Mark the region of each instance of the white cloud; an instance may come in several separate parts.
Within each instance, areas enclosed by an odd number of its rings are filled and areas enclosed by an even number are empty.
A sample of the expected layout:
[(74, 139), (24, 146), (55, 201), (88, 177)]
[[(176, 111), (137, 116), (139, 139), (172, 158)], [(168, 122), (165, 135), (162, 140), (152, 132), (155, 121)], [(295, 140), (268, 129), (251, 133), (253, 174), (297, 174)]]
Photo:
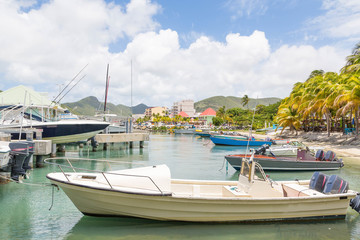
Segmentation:
[(320, 31), (320, 35), (332, 38), (348, 38), (350, 37), (354, 39), (360, 40), (360, 1), (356, 0), (323, 0), (323, 9), (326, 11), (324, 15), (319, 16), (311, 20), (310, 23), (313, 27)]
[[(23, 13), (19, 2), (0, 2), (0, 30), (3, 34), (0, 40), (0, 76), (4, 76), (4, 80), (0, 82), (0, 87), (22, 84), (33, 86), (36, 91), (48, 91), (50, 96), (54, 96), (58, 90), (57, 84), (66, 83), (86, 64), (90, 63), (84, 72), (86, 76), (69, 94), (63, 101), (77, 101), (84, 97), (93, 95), (102, 100), (105, 84), (106, 64), (110, 63), (110, 79), (109, 101), (116, 104), (130, 105), (131, 85), (130, 61), (133, 63), (133, 105), (141, 103), (152, 105), (164, 105), (169, 106), (175, 101), (191, 98), (196, 101), (216, 95), (239, 96), (246, 94), (252, 97), (284, 97), (288, 95), (294, 83), (305, 80), (312, 70), (338, 71), (344, 63), (344, 54), (329, 46), (316, 49), (310, 46), (283, 46), (272, 52), (264, 32), (254, 31), (250, 36), (243, 36), (237, 33), (228, 34), (224, 42), (216, 41), (202, 34), (196, 37), (187, 48), (180, 48), (178, 32), (168, 29), (159, 31), (160, 25), (152, 19), (161, 7), (146, 0), (133, 0), (125, 7), (112, 3), (107, 4), (100, 0), (54, 0)], [(130, 39), (124, 51), (112, 54), (109, 50), (109, 45), (120, 40), (125, 36)]]

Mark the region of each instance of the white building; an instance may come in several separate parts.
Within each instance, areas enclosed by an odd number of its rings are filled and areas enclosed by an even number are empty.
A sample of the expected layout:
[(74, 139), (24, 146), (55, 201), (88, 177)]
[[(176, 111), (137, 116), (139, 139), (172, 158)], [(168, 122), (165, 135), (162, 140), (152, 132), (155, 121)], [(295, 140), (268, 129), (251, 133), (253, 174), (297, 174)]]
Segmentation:
[(175, 116), (179, 114), (181, 112), (185, 112), (190, 117), (194, 117), (195, 113), (194, 105), (194, 101), (192, 100), (183, 100), (179, 102), (174, 102), (174, 103), (171, 110), (172, 115)]

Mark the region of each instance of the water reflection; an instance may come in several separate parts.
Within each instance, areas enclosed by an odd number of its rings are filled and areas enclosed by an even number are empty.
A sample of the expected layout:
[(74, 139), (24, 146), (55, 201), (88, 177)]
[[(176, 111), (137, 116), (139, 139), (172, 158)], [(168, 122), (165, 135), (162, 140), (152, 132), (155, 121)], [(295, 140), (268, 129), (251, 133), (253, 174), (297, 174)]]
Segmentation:
[(280, 222), (260, 224), (262, 223), (238, 223), (218, 224), (174, 222), (164, 222), (133, 218), (100, 218), (83, 216), (80, 220), (68, 234), (66, 239), (83, 239), (90, 235), (92, 239), (190, 239), (220, 239), (224, 240), (229, 239), (296, 239), (352, 239), (352, 226), (358, 224), (358, 218), (352, 221), (344, 220), (317, 222), (291, 223)]

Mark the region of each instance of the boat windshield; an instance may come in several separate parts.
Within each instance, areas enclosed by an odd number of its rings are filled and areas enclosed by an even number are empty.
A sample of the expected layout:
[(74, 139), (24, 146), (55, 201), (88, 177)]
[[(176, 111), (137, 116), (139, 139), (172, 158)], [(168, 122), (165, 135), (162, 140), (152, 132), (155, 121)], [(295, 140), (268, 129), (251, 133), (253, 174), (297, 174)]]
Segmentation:
[(244, 176), (249, 179), (250, 182), (253, 179), (266, 181), (267, 179), (267, 177), (260, 164), (253, 160), (243, 160), (242, 163), (240, 174), (240, 175)]

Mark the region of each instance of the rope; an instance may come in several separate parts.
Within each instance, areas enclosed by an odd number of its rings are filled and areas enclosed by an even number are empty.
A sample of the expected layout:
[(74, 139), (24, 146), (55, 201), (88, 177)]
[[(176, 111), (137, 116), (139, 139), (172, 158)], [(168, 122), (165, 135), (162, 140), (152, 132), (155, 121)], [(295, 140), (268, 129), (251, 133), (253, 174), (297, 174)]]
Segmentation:
[(222, 167), (217, 171), (220, 171), (224, 168), (225, 162), (226, 161), (225, 156), (223, 162)]
[(52, 188), (52, 200), (51, 205), (49, 209), (49, 211), (52, 209), (54, 201), (54, 192), (55, 186), (59, 192), (59, 187), (57, 185), (53, 184), (51, 184)]
[(47, 183), (26, 183), (14, 180), (10, 178), (0, 175), (0, 178), (13, 182), (22, 184), (32, 186), (43, 186), (41, 187), (45, 186), (48, 187), (52, 185), (53, 184)]

